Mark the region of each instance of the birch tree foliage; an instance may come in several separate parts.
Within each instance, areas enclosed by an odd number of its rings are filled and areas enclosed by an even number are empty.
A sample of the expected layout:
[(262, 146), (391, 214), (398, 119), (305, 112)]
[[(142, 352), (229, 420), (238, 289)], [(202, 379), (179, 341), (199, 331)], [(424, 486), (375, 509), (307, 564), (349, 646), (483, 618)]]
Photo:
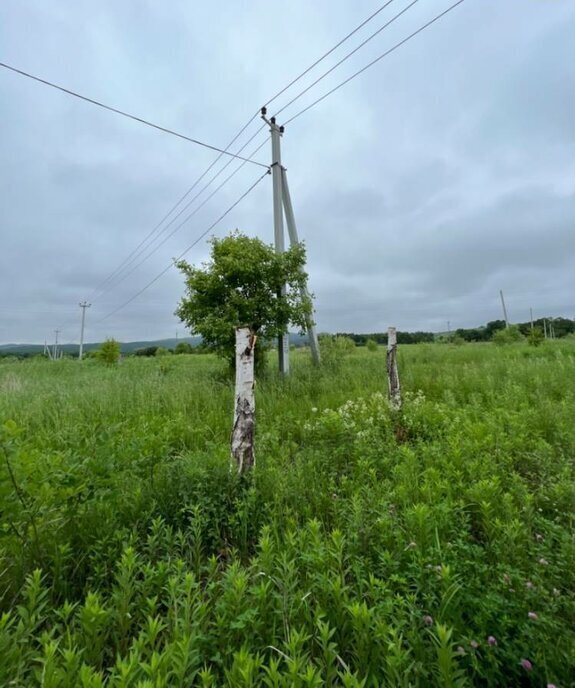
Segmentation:
[[(275, 252), (274, 247), (254, 238), (236, 232), (224, 238), (211, 240), (211, 259), (199, 267), (192, 266), (183, 260), (175, 263), (185, 278), (186, 292), (175, 313), (193, 334), (201, 335), (205, 344), (233, 362), (235, 348), (235, 327), (248, 326), (262, 340), (274, 339), (292, 327), (304, 331), (307, 316), (311, 315), (311, 301), (301, 295), (307, 279), (305, 271), (305, 248), (301, 243), (280, 254)], [(286, 285), (285, 294), (281, 295), (282, 285)]]

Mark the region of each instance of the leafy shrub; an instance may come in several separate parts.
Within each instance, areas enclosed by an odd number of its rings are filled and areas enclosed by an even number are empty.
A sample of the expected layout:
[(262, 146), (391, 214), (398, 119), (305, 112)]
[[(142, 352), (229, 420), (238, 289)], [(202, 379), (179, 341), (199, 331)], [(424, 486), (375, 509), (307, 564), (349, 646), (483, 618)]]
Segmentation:
[(492, 337), (493, 342), (498, 345), (506, 345), (520, 342), (524, 339), (518, 326), (516, 325), (510, 325), (508, 328), (496, 330)]
[(527, 338), (528, 344), (535, 347), (539, 346), (543, 343), (544, 339), (544, 333), (540, 327), (533, 327), (530, 331)]
[(191, 354), (193, 351), (192, 346), (187, 342), (178, 342), (178, 343), (175, 348), (174, 353), (177, 354)]
[(98, 351), (97, 354), (98, 359), (104, 363), (111, 365), (118, 363), (120, 356), (120, 345), (114, 338), (107, 338)]

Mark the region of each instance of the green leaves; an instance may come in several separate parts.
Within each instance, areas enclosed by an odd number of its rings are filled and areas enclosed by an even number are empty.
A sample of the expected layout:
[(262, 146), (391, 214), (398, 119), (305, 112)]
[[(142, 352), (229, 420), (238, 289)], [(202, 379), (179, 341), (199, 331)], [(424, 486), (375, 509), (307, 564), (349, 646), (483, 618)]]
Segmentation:
[(203, 341), (229, 360), (234, 361), (235, 328), (248, 325), (256, 334), (264, 339), (270, 339), (285, 333), (291, 324), (301, 329), (305, 328), (306, 320), (311, 314), (311, 302), (301, 294), (306, 284), (307, 276), (304, 270), (305, 252), (303, 245), (294, 246), (280, 254), (258, 239), (235, 233), (223, 239), (212, 239), (212, 261), (201, 268), (192, 267), (183, 260), (176, 264), (185, 276), (187, 294), (181, 301), (175, 313), (189, 328), (191, 332), (202, 335)]

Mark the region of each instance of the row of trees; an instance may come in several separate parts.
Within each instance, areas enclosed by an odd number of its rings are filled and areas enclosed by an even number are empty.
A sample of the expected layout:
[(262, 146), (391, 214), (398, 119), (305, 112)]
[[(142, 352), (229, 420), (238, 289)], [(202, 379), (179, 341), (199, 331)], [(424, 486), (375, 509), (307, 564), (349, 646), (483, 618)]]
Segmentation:
[[(454, 331), (454, 335), (466, 341), (491, 341), (497, 332), (506, 329), (506, 324), (504, 320), (494, 320), (481, 327), (468, 329), (460, 328)], [(554, 338), (561, 338), (575, 332), (575, 320), (560, 318), (549, 318), (545, 319), (541, 318), (533, 321), (533, 326), (543, 332), (546, 330), (550, 333), (552, 330)], [(531, 331), (531, 321), (514, 325), (523, 336), (528, 337)]]

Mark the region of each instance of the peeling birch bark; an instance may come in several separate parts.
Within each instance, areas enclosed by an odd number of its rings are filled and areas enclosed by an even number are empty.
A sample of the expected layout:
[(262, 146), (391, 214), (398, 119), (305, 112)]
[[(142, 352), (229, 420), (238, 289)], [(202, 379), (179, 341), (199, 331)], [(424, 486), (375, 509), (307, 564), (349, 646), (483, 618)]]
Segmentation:
[(231, 455), (239, 473), (241, 474), (255, 467), (254, 438), (255, 423), (254, 368), (254, 349), (257, 337), (246, 327), (236, 328), (236, 365), (235, 406), (234, 421), (231, 438)]
[(401, 409), (402, 404), (399, 377), (397, 363), (397, 336), (395, 327), (388, 327), (387, 361), (388, 387), (389, 393), (389, 398), (392, 409), (397, 411)]

